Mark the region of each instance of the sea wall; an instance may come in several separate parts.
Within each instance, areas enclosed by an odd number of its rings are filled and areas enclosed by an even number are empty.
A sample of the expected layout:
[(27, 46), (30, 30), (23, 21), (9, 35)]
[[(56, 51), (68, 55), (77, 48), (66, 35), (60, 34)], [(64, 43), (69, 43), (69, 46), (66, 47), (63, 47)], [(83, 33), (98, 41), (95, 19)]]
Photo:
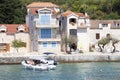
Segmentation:
[(59, 61), (60, 62), (69, 62), (67, 63), (72, 62), (96, 62), (109, 61), (120, 61), (120, 55), (66, 55), (62, 56), (55, 56), (55, 59)]
[[(92, 55), (88, 54), (90, 55), (86, 54), (88, 55), (84, 54), (74, 55), (68, 54), (70, 55), (63, 55), (49, 56), (50, 57), (54, 58), (61, 63), (62, 62), (63, 64), (63, 62), (67, 63), (74, 62), (97, 62), (108, 61), (112, 61), (110, 62), (115, 61), (116, 61), (120, 62), (120, 54), (101, 54), (97, 55), (99, 54), (95, 55), (97, 54)], [(22, 63), (20, 62), (26, 59), (28, 59), (28, 56), (20, 57), (22, 56), (17, 56), (13, 57), (0, 57), (0, 64), (17, 64)]]
[(0, 64), (18, 64), (22, 62), (20, 61), (27, 59), (29, 57), (0, 57)]

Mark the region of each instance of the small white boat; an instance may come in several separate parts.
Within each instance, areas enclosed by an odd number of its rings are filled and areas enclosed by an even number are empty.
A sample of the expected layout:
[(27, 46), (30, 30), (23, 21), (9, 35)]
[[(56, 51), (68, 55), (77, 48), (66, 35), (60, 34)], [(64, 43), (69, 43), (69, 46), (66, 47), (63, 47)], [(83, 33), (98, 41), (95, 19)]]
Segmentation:
[(44, 70), (51, 70), (56, 68), (56, 66), (57, 62), (53, 59), (52, 59), (45, 57), (35, 56), (31, 56), (30, 55), (29, 60), (25, 60), (20, 63), (26, 68), (32, 69), (37, 70), (35, 69)]

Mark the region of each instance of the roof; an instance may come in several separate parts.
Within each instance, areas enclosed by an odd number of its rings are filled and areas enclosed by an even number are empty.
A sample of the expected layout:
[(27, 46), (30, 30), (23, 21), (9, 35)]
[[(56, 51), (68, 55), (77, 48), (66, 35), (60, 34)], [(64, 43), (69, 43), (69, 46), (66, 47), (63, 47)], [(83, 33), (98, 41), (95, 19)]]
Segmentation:
[(25, 32), (28, 32), (28, 26), (26, 24), (0, 24), (0, 27), (3, 25), (7, 28), (7, 32), (5, 33), (10, 34), (15, 34), (17, 32), (17, 28), (21, 25), (23, 25), (25, 28)]
[(90, 20), (90, 24), (91, 24), (90, 28), (93, 29), (99, 29), (99, 24), (111, 24), (110, 28), (111, 27), (113, 29), (118, 29), (119, 28), (120, 30), (120, 27), (116, 27), (115, 24), (118, 23), (120, 24), (120, 20)]
[(30, 4), (26, 7), (59, 7), (59, 6), (50, 2), (34, 2)]
[[(68, 11), (61, 13), (63, 14), (61, 15), (66, 17), (72, 14), (74, 14), (78, 16), (84, 17), (86, 16), (82, 13), (73, 12), (69, 10), (66, 10)], [(88, 16), (87, 15), (87, 17), (88, 17)]]
[(59, 6), (50, 2), (34, 2), (30, 4), (26, 7), (30, 10), (30, 12), (33, 14), (37, 14), (37, 12), (40, 8), (41, 9), (47, 8), (51, 10), (53, 14), (57, 14), (59, 12), (55, 12), (57, 11), (53, 9), (56, 8), (60, 7)]
[[(44, 8), (29, 8), (31, 13), (33, 14), (37, 14), (39, 9), (46, 9)], [(49, 9), (51, 10), (53, 14), (57, 14), (57, 12), (53, 9)]]

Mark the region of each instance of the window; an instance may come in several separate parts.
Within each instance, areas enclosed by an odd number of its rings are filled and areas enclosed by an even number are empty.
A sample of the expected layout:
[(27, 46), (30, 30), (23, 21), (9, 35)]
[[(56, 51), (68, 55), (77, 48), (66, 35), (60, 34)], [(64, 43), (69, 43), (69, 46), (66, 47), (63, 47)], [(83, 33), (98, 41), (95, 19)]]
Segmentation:
[(102, 24), (102, 27), (108, 27), (108, 24)]
[(4, 32), (3, 33), (7, 31), (7, 27), (3, 25), (1, 26), (0, 27), (0, 32)]
[(116, 23), (115, 26), (118, 27), (120, 26), (120, 24), (118, 23)]
[(69, 23), (74, 22), (72, 23), (76, 23), (76, 19), (75, 18), (71, 18), (70, 20), (69, 18)]
[(40, 24), (50, 24), (50, 15), (48, 14), (41, 14), (40, 17)]
[(51, 38), (51, 29), (41, 29), (40, 32), (40, 38)]
[(70, 35), (77, 35), (77, 29), (70, 29)]
[(61, 26), (61, 21), (59, 21), (59, 26)]
[(25, 31), (25, 27), (23, 25), (19, 25), (21, 26), (18, 26), (17, 30), (19, 31), (17, 32), (24, 32)]
[(31, 22), (34, 18), (34, 16), (31, 16)]
[(51, 42), (52, 47), (56, 47), (56, 42)]
[(70, 20), (69, 18), (69, 23), (73, 25), (76, 23), (76, 19), (75, 18), (71, 18)]
[(100, 34), (98, 33), (96, 33), (96, 39), (100, 39)]
[(3, 33), (7, 32), (5, 30), (1, 30), (0, 32)]
[(64, 20), (64, 17), (62, 17), (62, 20)]
[(47, 42), (43, 42), (42, 45), (42, 47), (47, 47)]

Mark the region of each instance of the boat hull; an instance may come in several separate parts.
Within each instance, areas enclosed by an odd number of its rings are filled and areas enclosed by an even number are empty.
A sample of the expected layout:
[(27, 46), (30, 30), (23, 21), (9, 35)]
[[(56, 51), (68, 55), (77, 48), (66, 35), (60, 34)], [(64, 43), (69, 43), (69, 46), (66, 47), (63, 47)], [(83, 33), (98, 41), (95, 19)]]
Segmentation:
[(35, 64), (29, 64), (25, 62), (27, 61), (22, 61), (21, 63), (26, 69), (30, 69), (37, 70), (35, 69), (40, 70), (52, 70), (56, 68), (56, 66), (55, 65), (47, 64), (39, 64), (33, 65)]

